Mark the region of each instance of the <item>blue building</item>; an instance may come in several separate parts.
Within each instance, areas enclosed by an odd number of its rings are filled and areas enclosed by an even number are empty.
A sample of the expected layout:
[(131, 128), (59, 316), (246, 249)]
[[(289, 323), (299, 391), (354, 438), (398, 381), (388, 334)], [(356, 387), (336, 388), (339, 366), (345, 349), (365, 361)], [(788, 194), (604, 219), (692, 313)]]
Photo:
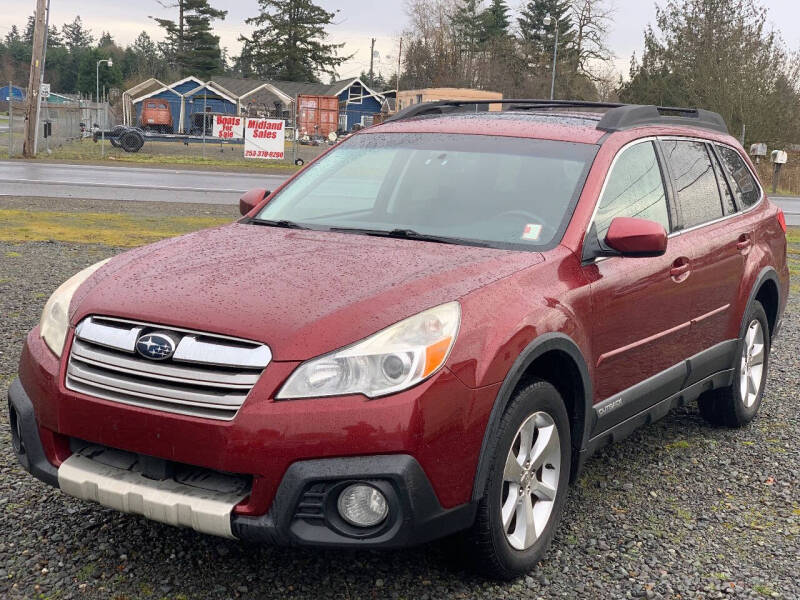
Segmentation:
[(291, 119), (298, 94), (335, 96), (339, 97), (339, 130), (350, 131), (355, 125), (370, 126), (374, 115), (380, 113), (385, 98), (372, 90), (358, 78), (347, 79), (327, 84), (216, 77), (206, 83), (194, 77), (188, 77), (168, 85), (154, 79), (142, 83), (126, 91), (123, 96), (125, 123), (129, 125), (139, 125), (143, 103), (148, 98), (167, 99), (172, 113), (175, 132), (191, 133), (199, 123), (202, 130), (202, 117), (192, 116), (205, 112), (241, 115), (248, 114), (264, 114)]
[(11, 85), (11, 92), (9, 95), (9, 85), (7, 82), (4, 86), (0, 87), (0, 101), (6, 102), (10, 100), (17, 101), (21, 101), (25, 99), (26, 91), (22, 88), (17, 86)]

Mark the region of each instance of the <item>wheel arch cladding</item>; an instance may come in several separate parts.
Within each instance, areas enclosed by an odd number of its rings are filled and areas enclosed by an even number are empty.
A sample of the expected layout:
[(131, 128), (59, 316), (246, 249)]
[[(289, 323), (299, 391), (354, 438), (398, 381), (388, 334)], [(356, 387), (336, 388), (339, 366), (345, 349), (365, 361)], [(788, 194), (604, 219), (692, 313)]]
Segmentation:
[(770, 335), (774, 334), (779, 308), (780, 295), (777, 281), (777, 276), (773, 277), (766, 277), (759, 283), (755, 297), (762, 305), (766, 313), (769, 325)]
[(742, 314), (742, 323), (739, 337), (743, 336), (746, 325), (744, 319), (748, 309), (752, 305), (753, 301), (758, 300), (762, 305), (767, 315), (770, 337), (774, 332), (780, 308), (780, 290), (778, 274), (773, 267), (767, 266), (762, 269), (756, 278), (749, 295), (747, 303)]
[(491, 459), (488, 455), (505, 409), (516, 391), (536, 378), (547, 381), (556, 387), (565, 403), (571, 426), (572, 452), (572, 478), (576, 475), (579, 451), (585, 447), (591, 425), (590, 419), (592, 403), (592, 385), (585, 359), (576, 343), (567, 335), (560, 333), (548, 333), (537, 338), (527, 346), (517, 358), (503, 381), (490, 414), (483, 440), (473, 488), (473, 500), (482, 498), (488, 476)]

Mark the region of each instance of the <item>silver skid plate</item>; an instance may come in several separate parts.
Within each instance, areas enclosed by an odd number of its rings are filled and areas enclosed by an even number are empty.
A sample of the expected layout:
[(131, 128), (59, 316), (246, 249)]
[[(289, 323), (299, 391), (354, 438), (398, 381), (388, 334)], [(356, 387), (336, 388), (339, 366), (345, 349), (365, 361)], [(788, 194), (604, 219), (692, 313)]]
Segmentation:
[(150, 519), (171, 525), (188, 527), (200, 532), (230, 538), (234, 537), (231, 530), (231, 513), (235, 505), (246, 497), (247, 493), (227, 493), (205, 490), (180, 483), (174, 480), (156, 481), (147, 478), (138, 473), (109, 466), (80, 455), (74, 454), (61, 464), (58, 470), (58, 479), (61, 490), (68, 494), (82, 499), (95, 501), (105, 506), (124, 512), (142, 515)]

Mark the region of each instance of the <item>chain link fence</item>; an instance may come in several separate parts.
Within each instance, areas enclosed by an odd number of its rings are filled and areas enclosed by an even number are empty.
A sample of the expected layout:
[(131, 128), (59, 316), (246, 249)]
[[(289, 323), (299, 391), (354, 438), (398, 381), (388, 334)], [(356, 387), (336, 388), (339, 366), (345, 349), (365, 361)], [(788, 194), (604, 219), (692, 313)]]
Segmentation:
[[(79, 143), (83, 138), (91, 137), (92, 127), (108, 127), (113, 120), (107, 103), (96, 103), (77, 98), (71, 98), (59, 95), (54, 101), (43, 99), (39, 108), (39, 125), (36, 132), (36, 150), (39, 155), (50, 155), (74, 143)], [(28, 105), (23, 99), (22, 87), (9, 83), (4, 88), (13, 92), (0, 98), (0, 157), (11, 158), (22, 156), (25, 136), (25, 113)]]

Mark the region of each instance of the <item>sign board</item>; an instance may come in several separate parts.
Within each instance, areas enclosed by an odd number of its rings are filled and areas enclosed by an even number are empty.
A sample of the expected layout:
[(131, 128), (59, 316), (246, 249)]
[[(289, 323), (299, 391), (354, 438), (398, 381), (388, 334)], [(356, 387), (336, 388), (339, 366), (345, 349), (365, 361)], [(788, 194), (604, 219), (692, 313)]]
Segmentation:
[(48, 83), (42, 83), (40, 89), (40, 94), (41, 98), (49, 98), (50, 94), (50, 84)]
[(241, 139), (243, 136), (244, 117), (231, 115), (220, 115), (214, 115), (212, 127), (212, 136), (217, 138), (226, 139)]
[(767, 155), (767, 145), (764, 143), (755, 143), (750, 145), (750, 155), (755, 156), (762, 157)]
[(244, 132), (244, 158), (276, 159), (284, 159), (285, 124), (283, 120), (248, 118), (246, 124)]
[(787, 161), (787, 153), (782, 150), (774, 150), (771, 154), (771, 159), (773, 163), (778, 164), (785, 164)]

